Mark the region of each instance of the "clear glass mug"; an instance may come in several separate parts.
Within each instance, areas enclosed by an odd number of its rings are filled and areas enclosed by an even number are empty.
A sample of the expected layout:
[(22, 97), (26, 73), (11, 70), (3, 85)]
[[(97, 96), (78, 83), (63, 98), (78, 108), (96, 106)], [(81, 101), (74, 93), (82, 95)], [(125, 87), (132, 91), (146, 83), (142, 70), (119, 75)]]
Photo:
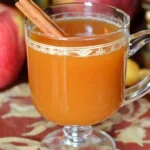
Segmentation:
[(93, 17), (91, 18), (102, 20), (118, 26), (118, 30), (101, 35), (88, 36), (82, 37), (58, 38), (41, 33), (34, 29), (35, 25), (27, 19), (25, 22), (27, 50), (28, 56), (28, 65), (29, 81), (32, 100), (38, 111), (48, 120), (64, 126), (63, 130), (59, 130), (48, 135), (41, 143), (40, 150), (59, 150), (95, 148), (97, 150), (112, 150), (117, 149), (114, 140), (109, 135), (102, 131), (93, 131), (91, 125), (97, 124), (110, 116), (121, 107), (134, 101), (145, 95), (150, 90), (150, 75), (134, 86), (127, 89), (125, 89), (125, 79), (127, 58), (133, 55), (144, 45), (149, 42), (150, 31), (141, 31), (132, 35), (129, 34), (130, 17), (122, 11), (113, 7), (102, 5), (97, 5), (87, 2), (88, 3), (72, 4), (66, 4), (48, 7), (44, 10), (53, 20), (58, 19), (79, 18)]

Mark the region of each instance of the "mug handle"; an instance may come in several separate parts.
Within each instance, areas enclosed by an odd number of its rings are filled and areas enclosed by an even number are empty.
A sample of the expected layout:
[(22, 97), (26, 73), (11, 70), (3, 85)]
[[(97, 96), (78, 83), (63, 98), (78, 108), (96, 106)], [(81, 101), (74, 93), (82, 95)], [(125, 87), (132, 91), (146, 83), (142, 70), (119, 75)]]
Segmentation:
[[(123, 106), (135, 101), (136, 100), (142, 97), (148, 93), (149, 91), (150, 93), (150, 75), (149, 75), (146, 77), (141, 81), (135, 85), (126, 89), (125, 90), (125, 99), (123, 103), (122, 102), (122, 106)], [(146, 44), (150, 42), (150, 30), (143, 30), (131, 35), (130, 38), (130, 49), (128, 55), (129, 57), (133, 55), (141, 48)]]

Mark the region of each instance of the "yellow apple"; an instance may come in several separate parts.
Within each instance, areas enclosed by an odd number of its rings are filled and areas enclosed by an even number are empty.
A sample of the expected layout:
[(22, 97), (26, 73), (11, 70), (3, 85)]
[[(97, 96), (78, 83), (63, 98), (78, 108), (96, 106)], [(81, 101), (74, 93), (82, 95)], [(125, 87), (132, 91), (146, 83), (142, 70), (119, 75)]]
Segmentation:
[(130, 59), (128, 59), (127, 61), (127, 65), (126, 80), (126, 86), (131, 86), (135, 84), (139, 81), (140, 69), (139, 65), (134, 61)]

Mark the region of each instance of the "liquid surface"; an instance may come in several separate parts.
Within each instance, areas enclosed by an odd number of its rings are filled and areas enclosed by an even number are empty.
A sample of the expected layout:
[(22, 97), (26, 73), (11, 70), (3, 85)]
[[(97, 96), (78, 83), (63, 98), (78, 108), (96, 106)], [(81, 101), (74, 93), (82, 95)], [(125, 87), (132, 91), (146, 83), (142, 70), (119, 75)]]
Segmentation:
[[(100, 122), (108, 117), (119, 108), (121, 103), (124, 96), (124, 74), (126, 61), (125, 57), (126, 57), (127, 45), (123, 45), (115, 50), (107, 54), (102, 54), (84, 57), (77, 57), (77, 55), (66, 55), (48, 54), (44, 52), (39, 51), (34, 47), (28, 46), (28, 62), (29, 80), (32, 97), (33, 102), (40, 113), (47, 119), (55, 122), (61, 125), (92, 125)], [(117, 26), (104, 22), (96, 20), (86, 19), (73, 19), (71, 20), (63, 20), (57, 22), (64, 30), (72, 36), (81, 36), (87, 34), (103, 34), (109, 32), (115, 31), (119, 28)], [(64, 46), (65, 47), (72, 46), (77, 47), (104, 44), (115, 41), (124, 36), (123, 34), (119, 34), (95, 40), (96, 39), (85, 41), (63, 41), (51, 39), (46, 37), (35, 34), (31, 34), (30, 37), (34, 41), (50, 45)]]
[(90, 19), (90, 22), (89, 19), (77, 19), (73, 21), (71, 20), (73, 19), (69, 19), (64, 22), (63, 20), (61, 20), (57, 21), (57, 23), (67, 34), (68, 32), (71, 37), (78, 36), (89, 36), (98, 35), (103, 34), (101, 35), (109, 33), (113, 31), (117, 31), (118, 29), (118, 27), (114, 25), (110, 25), (110, 23), (104, 22), (101, 21), (101, 24), (99, 20)]

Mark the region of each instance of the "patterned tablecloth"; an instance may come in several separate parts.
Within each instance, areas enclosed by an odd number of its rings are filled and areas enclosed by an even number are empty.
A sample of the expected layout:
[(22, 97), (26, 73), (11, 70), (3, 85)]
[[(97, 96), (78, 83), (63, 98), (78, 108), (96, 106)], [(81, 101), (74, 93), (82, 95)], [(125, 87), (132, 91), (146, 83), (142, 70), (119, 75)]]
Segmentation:
[[(37, 150), (39, 146), (40, 141), (46, 134), (55, 130), (61, 127), (54, 123), (45, 121), (35, 109), (31, 102), (30, 98), (30, 94), (28, 84), (21, 84), (6, 91), (0, 93), (0, 150)], [(137, 101), (122, 108), (112, 116), (112, 117), (100, 124), (93, 127), (108, 132), (115, 140), (117, 144), (117, 150), (150, 150), (150, 101), (147, 100), (150, 98), (144, 98)]]

